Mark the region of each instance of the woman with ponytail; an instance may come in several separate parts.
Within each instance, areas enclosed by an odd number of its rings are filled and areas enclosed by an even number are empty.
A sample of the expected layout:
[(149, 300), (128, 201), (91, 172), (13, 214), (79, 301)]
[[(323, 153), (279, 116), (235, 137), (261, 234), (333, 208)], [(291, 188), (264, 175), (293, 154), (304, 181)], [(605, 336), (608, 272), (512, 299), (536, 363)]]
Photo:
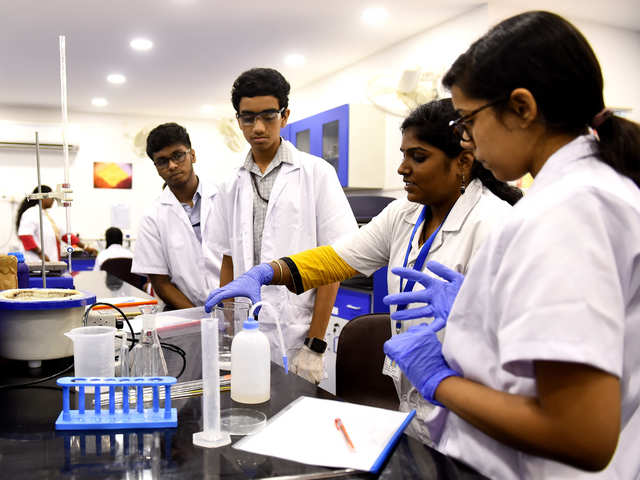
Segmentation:
[[(527, 12), (501, 22), (462, 53), (443, 78), (459, 116), (452, 124), (464, 147), (472, 150), (479, 162), (501, 180), (514, 180), (529, 172), (535, 180), (502, 229), (493, 233), (479, 250), (463, 282), (431, 281), (423, 298), (447, 323), (443, 346), (431, 328), (424, 325), (386, 342), (385, 351), (429, 401), (445, 406), (429, 424), (439, 451), (463, 460), (488, 477), (504, 479), (579, 478), (632, 479), (640, 476), (640, 352), (640, 126), (613, 114), (604, 104), (602, 74), (595, 55), (585, 38), (573, 25), (553, 13)], [(401, 294), (393, 303), (403, 303)]]

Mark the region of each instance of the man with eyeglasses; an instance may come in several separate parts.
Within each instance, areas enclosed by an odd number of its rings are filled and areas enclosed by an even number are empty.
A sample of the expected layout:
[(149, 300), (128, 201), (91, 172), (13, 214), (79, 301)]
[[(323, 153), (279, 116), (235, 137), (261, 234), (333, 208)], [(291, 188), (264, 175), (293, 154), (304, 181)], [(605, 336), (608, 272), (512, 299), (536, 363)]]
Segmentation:
[[(222, 253), (221, 287), (256, 265), (309, 248), (334, 243), (339, 237), (357, 231), (357, 225), (333, 167), (322, 159), (297, 150), (291, 143), (280, 138), (280, 129), (286, 126), (290, 112), (288, 108), (289, 83), (278, 71), (267, 68), (255, 68), (241, 74), (232, 86), (232, 100), (239, 126), (250, 147), (243, 164), (229, 180), (220, 185), (214, 203), (212, 219), (217, 228), (208, 230), (207, 242), (211, 249)], [(323, 354), (326, 348), (324, 337), (338, 289), (337, 283), (297, 296), (281, 286), (266, 286), (262, 292), (262, 298), (273, 305), (279, 314), (291, 370), (312, 382), (319, 383), (324, 377)], [(265, 308), (260, 311), (260, 328), (270, 339), (272, 360), (281, 364), (280, 348), (272, 309)]]
[(147, 137), (147, 154), (152, 159), (158, 174), (166, 182), (166, 187), (143, 217), (139, 229), (131, 272), (149, 276), (154, 290), (169, 308), (180, 309), (203, 305), (210, 290), (219, 284), (220, 256), (203, 249), (202, 238), (210, 224), (206, 222), (216, 190), (212, 182), (200, 181), (193, 168), (197, 153), (192, 149), (189, 136), (185, 128), (175, 123), (165, 123), (154, 128)]

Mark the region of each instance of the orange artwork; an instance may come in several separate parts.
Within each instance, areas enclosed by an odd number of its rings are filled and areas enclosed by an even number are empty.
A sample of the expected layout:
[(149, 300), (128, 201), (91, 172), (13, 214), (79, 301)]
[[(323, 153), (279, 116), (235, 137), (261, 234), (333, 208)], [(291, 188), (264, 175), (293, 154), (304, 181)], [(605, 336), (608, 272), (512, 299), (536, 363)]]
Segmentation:
[(121, 189), (132, 189), (132, 163), (94, 162), (93, 176), (94, 180), (94, 188)]

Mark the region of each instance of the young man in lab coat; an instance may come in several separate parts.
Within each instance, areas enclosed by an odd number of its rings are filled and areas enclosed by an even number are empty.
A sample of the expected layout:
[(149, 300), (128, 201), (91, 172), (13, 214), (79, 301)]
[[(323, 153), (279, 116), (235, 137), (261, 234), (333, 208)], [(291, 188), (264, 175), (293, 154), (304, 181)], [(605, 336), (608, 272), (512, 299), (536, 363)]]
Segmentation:
[(153, 161), (159, 176), (164, 180), (166, 186), (142, 219), (137, 237), (132, 268), (132, 272), (148, 276), (157, 295), (172, 309), (180, 309), (203, 305), (210, 290), (219, 284), (220, 257), (210, 252), (206, 255), (201, 241), (211, 224), (206, 220), (211, 211), (211, 203), (217, 191), (211, 182), (200, 181), (193, 168), (197, 158), (186, 129), (174, 123), (165, 123), (153, 129), (147, 137), (147, 154)]
[[(251, 148), (245, 157), (244, 163), (229, 180), (221, 184), (212, 209), (212, 223), (216, 228), (210, 228), (206, 240), (210, 248), (223, 254), (220, 281), (221, 287), (257, 264), (310, 248), (333, 243), (342, 236), (358, 230), (356, 222), (333, 167), (322, 159), (300, 151), (280, 137), (280, 129), (286, 126), (289, 115), (288, 103), (289, 83), (278, 71), (266, 68), (255, 68), (241, 74), (232, 85), (232, 100), (239, 126)], [(281, 323), (291, 370), (312, 382), (319, 383), (324, 377), (323, 354), (326, 348), (324, 338), (339, 284), (335, 283), (297, 296), (281, 286), (264, 286), (261, 298), (275, 307)], [(260, 315), (260, 328), (270, 339), (272, 360), (281, 363), (282, 356), (272, 309), (262, 308)]]

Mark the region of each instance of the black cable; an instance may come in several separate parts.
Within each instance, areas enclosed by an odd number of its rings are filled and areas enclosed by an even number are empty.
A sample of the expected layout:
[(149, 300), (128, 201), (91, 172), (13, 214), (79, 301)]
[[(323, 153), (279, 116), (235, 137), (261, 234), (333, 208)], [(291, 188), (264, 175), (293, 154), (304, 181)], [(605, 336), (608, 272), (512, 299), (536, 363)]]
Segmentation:
[(30, 386), (36, 385), (55, 378), (64, 374), (72, 369), (74, 365), (73, 361), (69, 366), (62, 370), (52, 375), (36, 380), (20, 384), (16, 384), (0, 385), (0, 390), (19, 388), (32, 387)]
[[(110, 307), (116, 310), (122, 316), (124, 320), (127, 324), (131, 333), (132, 339), (135, 339), (135, 334), (131, 324), (125, 313), (121, 309), (114, 305), (106, 302), (96, 302), (88, 307), (85, 311), (83, 318), (83, 325), (87, 325), (87, 320), (89, 311), (95, 307), (100, 305)], [(134, 341), (130, 344), (129, 350), (133, 349)], [(118, 327), (117, 323), (115, 327)]]
[[(118, 311), (128, 326), (131, 333), (129, 352), (138, 341), (135, 337), (135, 333), (129, 320), (122, 310), (112, 304), (105, 302), (97, 302), (88, 307), (84, 314), (83, 323), (85, 326), (89, 311), (94, 307), (100, 305), (111, 307)], [(186, 368), (186, 353), (183, 349), (176, 345), (162, 342), (159, 344), (164, 348), (177, 354), (182, 358), (182, 368), (176, 378), (179, 378), (184, 372)]]
[[(160, 342), (161, 347), (167, 350), (177, 354), (181, 357), (182, 361), (182, 366), (180, 371), (176, 377), (176, 379), (180, 378), (180, 377), (184, 372), (186, 368), (187, 363), (186, 356), (186, 352), (180, 347), (174, 344), (164, 343), (166, 342)], [(138, 339), (130, 340), (133, 346), (140, 341)]]
[(257, 182), (255, 178), (255, 174), (251, 173), (250, 172), (251, 179), (252, 177), (253, 184), (255, 188), (255, 191), (259, 198), (264, 202), (268, 204), (269, 200), (269, 198), (267, 198), (265, 199), (261, 194), (258, 187)]
[(180, 347), (176, 345), (162, 342), (160, 344), (162, 348), (164, 348), (177, 354), (182, 358), (182, 367), (180, 371), (176, 377), (177, 380), (184, 373), (187, 364), (186, 355), (185, 351)]

